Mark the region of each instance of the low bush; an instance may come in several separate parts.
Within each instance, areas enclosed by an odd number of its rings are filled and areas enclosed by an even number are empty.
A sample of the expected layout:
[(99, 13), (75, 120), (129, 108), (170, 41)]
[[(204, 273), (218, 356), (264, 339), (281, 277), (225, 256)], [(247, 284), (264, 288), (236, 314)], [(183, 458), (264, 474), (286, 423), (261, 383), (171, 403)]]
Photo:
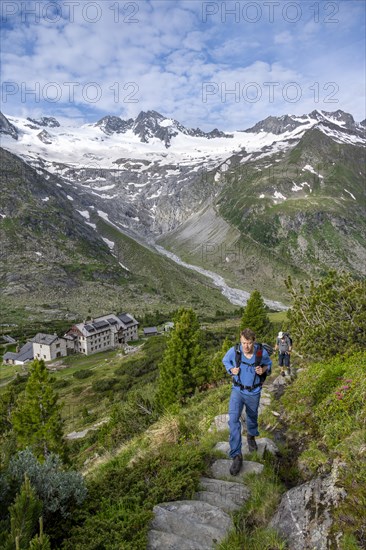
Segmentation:
[(116, 378), (104, 378), (93, 382), (92, 386), (92, 390), (95, 392), (106, 392), (110, 390), (118, 383), (118, 379)]
[(61, 389), (70, 386), (71, 382), (70, 380), (64, 379), (58, 379), (53, 381), (53, 388), (56, 389)]
[(181, 446), (165, 444), (154, 454), (150, 453), (144, 458), (136, 461), (131, 465), (122, 465), (119, 458), (110, 462), (88, 485), (89, 495), (83, 509), (79, 513), (76, 525), (72, 528), (68, 539), (63, 542), (63, 550), (91, 550), (97, 548), (107, 548), (111, 550), (139, 550), (146, 547), (146, 540), (149, 521), (152, 517), (152, 509), (155, 504), (165, 501), (191, 498), (198, 485), (200, 475), (205, 466), (203, 453), (198, 447), (191, 445)]
[(82, 369), (73, 373), (73, 377), (77, 379), (84, 379), (89, 377), (93, 375), (93, 371), (90, 369)]

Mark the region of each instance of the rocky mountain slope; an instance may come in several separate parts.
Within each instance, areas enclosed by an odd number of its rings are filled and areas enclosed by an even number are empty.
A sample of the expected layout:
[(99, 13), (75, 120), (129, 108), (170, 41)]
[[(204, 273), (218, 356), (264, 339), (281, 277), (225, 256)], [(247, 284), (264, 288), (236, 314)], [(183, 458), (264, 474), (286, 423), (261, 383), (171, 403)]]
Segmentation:
[[(2, 307), (2, 319), (37, 317), (51, 318), (55, 316), (73, 318), (91, 313), (95, 314), (120, 308), (131, 309), (134, 313), (142, 312), (147, 306), (173, 309), (181, 300), (190, 305), (197, 304), (204, 311), (212, 308), (231, 309), (230, 304), (206, 278), (190, 272), (123, 235), (108, 222), (108, 218), (93, 208), (88, 211), (83, 200), (72, 187), (64, 190), (57, 176), (34, 169), (19, 158), (0, 148), (1, 182), (0, 234), (2, 245), (0, 252), (0, 284)], [(79, 209), (74, 206), (78, 201)]]
[(89, 216), (96, 210), (129, 236), (148, 242), (159, 242), (188, 261), (216, 271), (226, 277), (228, 281), (249, 290), (257, 285), (267, 297), (277, 298), (283, 290), (283, 279), (289, 274), (300, 280), (319, 275), (330, 268), (347, 269), (364, 276), (366, 270), (365, 227), (365, 121), (357, 124), (349, 113), (316, 111), (302, 116), (269, 117), (247, 130), (226, 134), (217, 130), (209, 133), (185, 128), (178, 122), (153, 111), (140, 112), (136, 120), (107, 116), (96, 123), (77, 127), (66, 127), (51, 117), (26, 120), (12, 117), (1, 121), (3, 145), (44, 174), (56, 174), (64, 189), (71, 190), (75, 196), (74, 206)]

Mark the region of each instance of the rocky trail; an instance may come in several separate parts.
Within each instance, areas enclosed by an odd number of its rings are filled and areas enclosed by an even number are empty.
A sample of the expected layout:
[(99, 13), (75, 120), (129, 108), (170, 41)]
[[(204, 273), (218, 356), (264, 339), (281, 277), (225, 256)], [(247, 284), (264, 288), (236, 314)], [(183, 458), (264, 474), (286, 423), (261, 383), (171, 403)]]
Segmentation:
[[(200, 486), (192, 500), (187, 500), (160, 503), (154, 507), (154, 517), (151, 522), (148, 537), (147, 550), (214, 550), (234, 528), (232, 513), (240, 509), (250, 496), (250, 490), (245, 484), (245, 477), (249, 472), (260, 476), (264, 468), (263, 464), (245, 459), (240, 472), (237, 476), (231, 476), (229, 472), (231, 460), (225, 459), (218, 459), (211, 465), (210, 476), (200, 478)], [(335, 467), (330, 475), (322, 478), (316, 478), (291, 489), (284, 494), (281, 501), (268, 526), (276, 529), (286, 541), (290, 550), (326, 550), (329, 546), (330, 529), (332, 525), (332, 508), (342, 496), (337, 486), (337, 471)], [(278, 376), (271, 385), (265, 387), (262, 393), (259, 413), (271, 405), (271, 394), (276, 397), (282, 394), (290, 378)], [(278, 456), (278, 449), (274, 441), (268, 438), (256, 438), (258, 449), (257, 453), (261, 458), (267, 453)], [(227, 430), (228, 414), (216, 416), (210, 430), (222, 431)], [(230, 443), (223, 441), (216, 444), (214, 448), (227, 456)], [(242, 452), (244, 458), (250, 453), (244, 436)], [(274, 416), (279, 416), (279, 412), (272, 410)], [(245, 433), (245, 421), (243, 425)]]
[[(240, 508), (250, 496), (249, 488), (245, 484), (245, 476), (249, 473), (260, 475), (264, 467), (262, 463), (244, 460), (240, 473), (236, 476), (230, 475), (229, 470), (232, 460), (224, 459), (217, 459), (211, 466), (210, 477), (201, 477), (200, 486), (193, 499), (159, 504), (154, 507), (154, 517), (151, 523), (148, 538), (147, 550), (212, 550), (216, 544), (223, 540), (234, 527), (233, 521), (230, 514)], [(278, 450), (274, 442), (267, 438), (257, 438), (258, 455), (263, 456), (266, 451), (275, 454)], [(216, 416), (210, 430), (222, 431), (227, 430), (228, 414)], [(229, 443), (225, 441), (215, 444), (215, 450), (220, 451), (227, 456), (229, 448)], [(271, 401), (270, 395), (263, 390), (261, 399), (260, 410), (269, 405)], [(242, 451), (244, 457), (250, 453), (244, 436)]]

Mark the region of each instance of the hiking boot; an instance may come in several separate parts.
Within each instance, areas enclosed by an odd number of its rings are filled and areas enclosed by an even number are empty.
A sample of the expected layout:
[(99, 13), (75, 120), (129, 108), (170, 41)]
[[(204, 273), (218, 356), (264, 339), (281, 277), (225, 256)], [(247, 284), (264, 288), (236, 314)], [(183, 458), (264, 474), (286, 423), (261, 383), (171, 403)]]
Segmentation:
[(281, 370), (281, 374), (280, 372), (281, 376), (285, 376), (286, 374), (284, 370)]
[(249, 451), (250, 452), (254, 452), (258, 450), (257, 444), (255, 440), (255, 436), (251, 436), (249, 435), (247, 436), (247, 440)]
[(230, 468), (230, 474), (234, 476), (238, 474), (240, 471), (243, 462), (242, 455), (236, 455), (234, 458)]

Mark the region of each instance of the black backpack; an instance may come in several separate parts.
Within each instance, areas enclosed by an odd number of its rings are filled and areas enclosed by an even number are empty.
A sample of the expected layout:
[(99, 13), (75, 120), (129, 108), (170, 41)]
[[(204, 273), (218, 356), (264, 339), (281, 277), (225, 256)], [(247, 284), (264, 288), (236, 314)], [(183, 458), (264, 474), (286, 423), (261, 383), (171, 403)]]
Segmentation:
[[(275, 348), (265, 343), (256, 343), (255, 360), (255, 367), (260, 365), (262, 360), (263, 350), (264, 349), (266, 350), (269, 356), (273, 354)], [(235, 363), (237, 368), (240, 368), (241, 362), (241, 346), (239, 342), (235, 346)], [(267, 371), (261, 375), (255, 375), (255, 377), (258, 376), (260, 380), (260, 384), (254, 385), (252, 386), (255, 387), (261, 385), (264, 383), (267, 377)]]
[(287, 338), (289, 342), (290, 346), (292, 346), (292, 338), (291, 338), (289, 333), (288, 332), (284, 332), (283, 335), (283, 337)]

